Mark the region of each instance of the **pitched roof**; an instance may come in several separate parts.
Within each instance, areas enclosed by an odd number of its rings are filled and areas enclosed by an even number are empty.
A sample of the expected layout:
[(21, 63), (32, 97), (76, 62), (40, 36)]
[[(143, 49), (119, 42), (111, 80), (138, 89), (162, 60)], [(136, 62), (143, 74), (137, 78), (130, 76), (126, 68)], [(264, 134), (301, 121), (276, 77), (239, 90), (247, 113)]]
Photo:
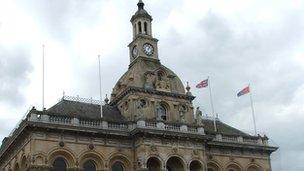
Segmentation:
[[(244, 136), (250, 136), (250, 135), (241, 131), (226, 124), (218, 120), (216, 120), (217, 132), (225, 135), (229, 135)], [(208, 119), (203, 119), (204, 128), (207, 133), (213, 133), (214, 131), (214, 120)]]
[[(54, 115), (69, 116), (74, 116), (78, 118), (91, 119), (100, 119), (100, 105), (96, 104), (87, 103), (74, 101), (71, 101), (63, 99), (62, 100), (47, 110), (47, 112)], [(109, 121), (118, 122), (122, 122), (126, 121), (125, 117), (123, 117), (117, 107), (112, 106), (105, 104), (107, 105), (103, 105), (103, 119)]]

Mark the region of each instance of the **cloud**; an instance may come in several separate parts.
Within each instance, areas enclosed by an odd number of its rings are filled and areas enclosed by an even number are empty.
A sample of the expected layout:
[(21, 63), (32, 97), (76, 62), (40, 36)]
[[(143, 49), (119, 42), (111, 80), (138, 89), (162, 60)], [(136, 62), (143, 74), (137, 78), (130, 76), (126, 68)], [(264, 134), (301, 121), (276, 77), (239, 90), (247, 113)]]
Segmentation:
[(93, 27), (100, 20), (100, 11), (98, 7), (102, 7), (105, 1), (100, 1), (94, 0), (90, 1), (74, 0), (64, 0), (66, 1), (58, 0), (47, 1), (35, 0), (30, 0), (28, 1), (21, 1), (17, 3), (21, 8), (23, 10), (34, 19), (35, 23), (41, 28), (44, 33), (49, 35), (51, 39), (52, 38), (65, 43), (69, 42), (73, 37), (73, 33), (82, 28), (83, 27)]
[[(199, 0), (187, 1), (183, 0), (173, 1), (167, 1), (156, 0), (146, 2), (146, 8), (153, 17), (153, 33), (159, 40), (160, 59), (162, 63), (174, 71), (180, 76), (183, 82), (189, 81), (192, 87), (192, 93), (197, 96), (193, 104), (202, 106), (210, 114), (210, 106), (207, 88), (198, 90), (193, 87), (197, 82), (210, 76), (213, 93), (215, 107), (220, 116), (221, 120), (241, 130), (252, 133), (252, 121), (248, 96), (237, 98), (236, 93), (246, 85), (251, 83), (258, 128), (260, 132), (266, 132), (271, 139), (272, 144), (280, 146), (280, 150), (273, 154), (273, 170), (301, 170), (304, 157), (302, 145), (304, 140), (301, 136), (301, 128), (304, 123), (303, 109), (304, 83), (303, 79), (304, 69), (304, 41), (303, 3), (296, 0), (292, 2), (282, 0), (268, 1), (251, 0), (243, 1), (234, 0), (230, 2), (222, 1), (204, 1)], [(22, 105), (25, 98), (23, 92), (29, 81), (28, 74), (33, 70), (39, 72), (40, 56), (35, 48), (29, 49), (24, 46), (15, 46), (13, 40), (18, 41), (20, 36), (30, 34), (35, 42), (27, 42), (32, 47), (40, 47), (41, 39), (47, 40), (47, 84), (46, 89), (47, 102), (54, 101), (64, 88), (68, 95), (99, 98), (98, 79), (97, 51), (102, 50), (103, 94), (110, 93), (118, 78), (128, 69), (128, 50), (126, 46), (132, 39), (132, 31), (129, 19), (136, 9), (137, 0), (129, 1), (120, 0), (112, 1), (92, 0), (88, 1), (78, 0), (54, 0), (50, 1), (36, 0), (19, 1), (12, 5), (17, 6), (15, 10), (1, 10), (5, 20), (0, 23), (10, 35), (5, 33), (6, 41), (10, 41), (13, 46), (9, 48), (0, 47), (0, 101), (1, 105)], [(28, 90), (27, 94), (38, 98), (30, 100), (40, 101), (40, 92), (32, 91), (40, 88), (34, 80), (40, 79), (40, 73), (35, 73), (30, 84), (32, 90)], [(0, 130), (0, 134), (8, 129), (4, 125)], [(24, 15), (30, 22), (19, 18)], [(17, 13), (13, 19), (8, 16)], [(26, 35), (22, 40), (29, 39)], [(33, 54), (34, 58), (28, 58)], [(16, 110), (8, 113), (16, 113)], [(31, 25), (27, 27), (24, 23)]]
[[(304, 116), (301, 115), (304, 111), (302, 107), (304, 100), (297, 97), (303, 92), (304, 83), (303, 80), (304, 68), (298, 64), (294, 57), (296, 53), (303, 51), (299, 45), (303, 43), (304, 31), (304, 23), (301, 19), (302, 14), (297, 11), (289, 11), (280, 17), (280, 21), (274, 25), (256, 25), (252, 23), (239, 21), (238, 26), (228, 19), (216, 13), (209, 11), (194, 27), (194, 32), (182, 33), (173, 28), (167, 33), (164, 45), (160, 48), (166, 63), (181, 76), (183, 81), (190, 81), (193, 88), (196, 83), (210, 75), (216, 111), (220, 114), (221, 119), (239, 129), (252, 133), (252, 121), (249, 98), (245, 96), (240, 98), (236, 98), (236, 92), (251, 82), (258, 126), (259, 131), (266, 132), (269, 137), (273, 139), (280, 148), (279, 152), (273, 154), (274, 158), (274, 170), (280, 170), (280, 164), (277, 155), (283, 160), (282, 170), (293, 170), (297, 167), (304, 167), (298, 162), (293, 160), (291, 156), (299, 154), (304, 154), (303, 148), (299, 148), (304, 140), (298, 136), (301, 132), (296, 130), (304, 124)], [(202, 105), (206, 108), (208, 113), (210, 113), (208, 90), (201, 89), (197, 90), (193, 89), (193, 94), (197, 96), (194, 104)], [(290, 142), (294, 137), (298, 137), (296, 141)]]
[(33, 69), (29, 58), (31, 53), (24, 47), (18, 47), (6, 48), (0, 46), (0, 82), (1, 82), (0, 87), (0, 102), (8, 104), (14, 106), (23, 104), (25, 99), (23, 90), (28, 83), (29, 85), (29, 80), (28, 75)]

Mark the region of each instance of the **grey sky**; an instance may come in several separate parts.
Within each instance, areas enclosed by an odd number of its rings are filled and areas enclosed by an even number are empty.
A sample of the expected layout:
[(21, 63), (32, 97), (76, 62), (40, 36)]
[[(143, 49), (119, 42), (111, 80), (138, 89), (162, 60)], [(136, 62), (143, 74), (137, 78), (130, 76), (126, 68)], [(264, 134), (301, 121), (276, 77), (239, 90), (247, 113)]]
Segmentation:
[[(304, 140), (301, 129), (304, 122), (303, 98), (304, 94), (304, 2), (300, 0), (289, 1), (285, 0), (233, 0), (228, 2), (224, 0), (215, 1), (211, 0), (146, 0), (146, 8), (153, 17), (153, 36), (159, 39), (160, 57), (162, 63), (177, 73), (183, 82), (189, 81), (192, 87), (191, 91), (197, 97), (193, 104), (202, 106), (206, 112), (210, 114), (210, 104), (207, 90), (194, 88), (196, 83), (210, 76), (214, 98), (215, 110), (219, 113), (221, 120), (237, 128), (253, 134), (252, 121), (248, 96), (237, 98), (236, 93), (251, 82), (259, 133), (266, 133), (273, 143), (280, 146), (280, 150), (273, 154), (273, 171), (283, 170), (298, 171), (304, 169)], [(129, 61), (127, 44), (132, 40), (130, 18), (136, 10), (137, 0), (92, 0), (88, 1), (78, 0), (34, 0), (20, 1), (0, 0), (0, 122), (11, 123), (0, 126), (0, 138), (5, 137), (32, 104), (41, 109), (41, 45), (46, 44), (46, 104), (49, 108), (61, 97), (63, 90), (69, 95), (98, 98), (98, 77), (97, 54), (102, 54), (103, 94), (110, 94), (112, 88), (121, 75), (127, 70)]]

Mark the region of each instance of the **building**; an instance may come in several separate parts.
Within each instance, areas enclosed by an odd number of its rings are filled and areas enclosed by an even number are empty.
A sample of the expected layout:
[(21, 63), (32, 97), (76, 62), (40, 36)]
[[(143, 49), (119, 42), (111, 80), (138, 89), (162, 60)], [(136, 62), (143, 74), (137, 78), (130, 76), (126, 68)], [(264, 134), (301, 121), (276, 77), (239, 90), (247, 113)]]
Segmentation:
[(68, 171), (143, 171), (147, 170), (152, 171), (254, 171), (271, 171), (270, 156), (277, 148), (268, 145), (268, 140), (266, 136), (252, 136), (229, 126), (219, 120), (216, 121), (217, 129), (213, 129), (213, 120), (202, 118), (200, 110), (195, 110), (191, 102), (195, 97), (191, 94), (189, 85), (185, 88), (178, 76), (159, 61), (157, 41), (152, 35), (152, 18), (144, 8), (144, 3), (139, 0), (137, 12), (132, 16), (131, 21), (133, 28), (133, 39), (129, 46), (130, 65), (127, 71), (118, 81), (114, 87), (110, 99), (106, 99), (101, 112), (100, 102), (84, 98), (64, 96), (61, 101), (50, 108), (42, 111), (32, 108), (16, 129), (8, 137), (3, 140), (0, 152), (0, 168), (4, 171)]

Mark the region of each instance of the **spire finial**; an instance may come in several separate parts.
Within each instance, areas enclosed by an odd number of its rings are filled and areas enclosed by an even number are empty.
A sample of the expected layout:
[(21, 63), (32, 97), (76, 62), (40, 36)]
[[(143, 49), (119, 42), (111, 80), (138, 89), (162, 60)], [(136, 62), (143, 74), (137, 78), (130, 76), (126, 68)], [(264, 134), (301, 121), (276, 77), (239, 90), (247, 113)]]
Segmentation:
[(190, 91), (191, 87), (190, 89), (189, 82), (187, 82), (186, 90), (187, 90), (186, 94), (188, 95), (192, 95), (192, 93)]
[(143, 9), (144, 8), (144, 4), (142, 0), (139, 0), (138, 4), (137, 5), (139, 9)]

